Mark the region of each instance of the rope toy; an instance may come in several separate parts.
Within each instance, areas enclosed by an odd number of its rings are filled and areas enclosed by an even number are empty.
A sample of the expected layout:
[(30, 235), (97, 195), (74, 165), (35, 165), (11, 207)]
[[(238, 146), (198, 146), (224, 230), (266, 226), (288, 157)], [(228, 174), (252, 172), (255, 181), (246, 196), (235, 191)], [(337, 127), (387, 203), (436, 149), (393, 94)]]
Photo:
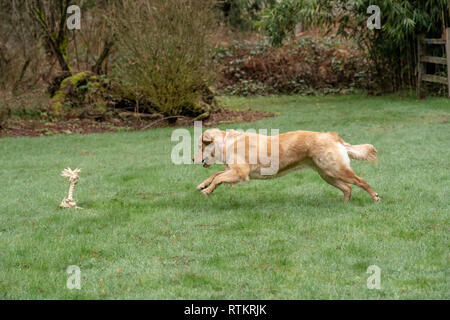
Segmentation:
[(62, 171), (61, 176), (68, 178), (69, 178), (70, 185), (68, 195), (68, 197), (63, 199), (60, 205), (60, 207), (64, 208), (68, 208), (83, 209), (79, 207), (78, 207), (74, 199), (73, 198), (73, 194), (74, 188), (77, 183), (79, 179), (79, 174), (82, 170), (77, 168), (78, 169), (73, 170), (69, 168)]

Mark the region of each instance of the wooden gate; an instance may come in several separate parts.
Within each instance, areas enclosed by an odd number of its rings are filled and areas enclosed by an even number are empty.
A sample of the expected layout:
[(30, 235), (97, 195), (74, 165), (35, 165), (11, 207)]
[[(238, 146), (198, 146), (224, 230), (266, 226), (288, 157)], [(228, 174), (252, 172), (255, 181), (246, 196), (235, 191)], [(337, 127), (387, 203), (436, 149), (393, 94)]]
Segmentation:
[[(417, 93), (420, 99), (424, 97), (422, 87), (422, 81), (445, 84), (448, 86), (448, 96), (450, 99), (450, 28), (446, 28), (446, 40), (438, 39), (427, 39), (422, 36), (418, 36), (418, 72)], [(424, 45), (446, 45), (446, 58), (433, 56), (428, 56), (424, 55)], [(425, 66), (426, 63), (430, 63), (437, 64), (447, 65), (447, 77), (444, 77), (436, 75), (427, 74)]]

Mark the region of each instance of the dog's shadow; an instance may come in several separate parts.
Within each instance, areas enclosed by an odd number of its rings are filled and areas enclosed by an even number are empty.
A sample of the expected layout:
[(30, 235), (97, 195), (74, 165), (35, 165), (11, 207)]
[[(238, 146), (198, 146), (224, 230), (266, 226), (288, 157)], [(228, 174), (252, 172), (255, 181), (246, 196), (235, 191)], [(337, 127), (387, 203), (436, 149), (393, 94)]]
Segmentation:
[(345, 202), (342, 194), (337, 191), (332, 190), (328, 190), (324, 192), (322, 190), (312, 193), (307, 190), (301, 191), (297, 194), (290, 192), (286, 192), (282, 190), (274, 192), (269, 192), (265, 187), (255, 193), (253, 188), (251, 194), (239, 189), (239, 186), (233, 188), (225, 186), (211, 194), (206, 196), (195, 190), (188, 193), (190, 197), (198, 199), (201, 203), (200, 210), (223, 211), (237, 210), (252, 211), (266, 211), (269, 209), (273, 211), (294, 211), (300, 214), (309, 214), (318, 210), (333, 210), (338, 211), (351, 209), (352, 210), (365, 210), (376, 203), (363, 191), (355, 190), (353, 197), (349, 202)]

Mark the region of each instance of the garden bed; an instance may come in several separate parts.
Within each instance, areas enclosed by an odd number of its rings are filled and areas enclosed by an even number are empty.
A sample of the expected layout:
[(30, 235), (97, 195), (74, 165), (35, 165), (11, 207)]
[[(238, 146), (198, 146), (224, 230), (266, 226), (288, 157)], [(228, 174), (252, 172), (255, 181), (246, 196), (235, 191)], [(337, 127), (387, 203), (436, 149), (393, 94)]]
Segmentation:
[[(145, 130), (155, 128), (171, 126), (171, 127), (192, 126), (195, 118), (191, 117), (187, 117), (151, 119), (138, 116), (112, 118), (100, 121), (93, 119), (80, 119), (76, 118), (52, 122), (38, 119), (24, 119), (18, 118), (14, 119), (10, 119), (0, 127), (0, 137), (11, 137), (26, 136), (30, 137), (47, 136), (58, 134), (81, 134)], [(254, 110), (236, 110), (220, 109), (211, 113), (209, 118), (203, 120), (203, 127), (213, 127), (222, 124), (241, 122), (251, 122), (274, 116), (273, 113)], [(177, 121), (169, 121), (173, 119)]]

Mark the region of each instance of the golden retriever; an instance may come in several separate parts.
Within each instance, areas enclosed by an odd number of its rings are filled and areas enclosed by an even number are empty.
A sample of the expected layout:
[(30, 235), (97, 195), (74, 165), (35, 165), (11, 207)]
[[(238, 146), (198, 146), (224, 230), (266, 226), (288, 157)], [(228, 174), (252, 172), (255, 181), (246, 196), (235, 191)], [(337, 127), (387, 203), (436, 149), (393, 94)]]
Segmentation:
[(232, 130), (227, 132), (217, 129), (208, 129), (199, 137), (198, 150), (193, 159), (196, 164), (203, 163), (203, 167), (209, 167), (212, 163), (220, 162), (228, 166), (225, 170), (212, 175), (196, 188), (206, 195), (211, 194), (217, 186), (223, 183), (235, 184), (253, 179), (263, 179), (279, 177), (291, 171), (307, 167), (316, 170), (325, 181), (343, 192), (345, 201), (349, 201), (351, 197), (351, 184), (356, 185), (368, 192), (374, 201), (380, 201), (381, 199), (363, 178), (356, 175), (350, 166), (350, 158), (358, 160), (375, 161), (377, 157), (377, 151), (371, 144), (355, 145), (350, 145), (333, 132), (294, 131), (272, 136), (267, 136), (254, 133), (248, 133)]

